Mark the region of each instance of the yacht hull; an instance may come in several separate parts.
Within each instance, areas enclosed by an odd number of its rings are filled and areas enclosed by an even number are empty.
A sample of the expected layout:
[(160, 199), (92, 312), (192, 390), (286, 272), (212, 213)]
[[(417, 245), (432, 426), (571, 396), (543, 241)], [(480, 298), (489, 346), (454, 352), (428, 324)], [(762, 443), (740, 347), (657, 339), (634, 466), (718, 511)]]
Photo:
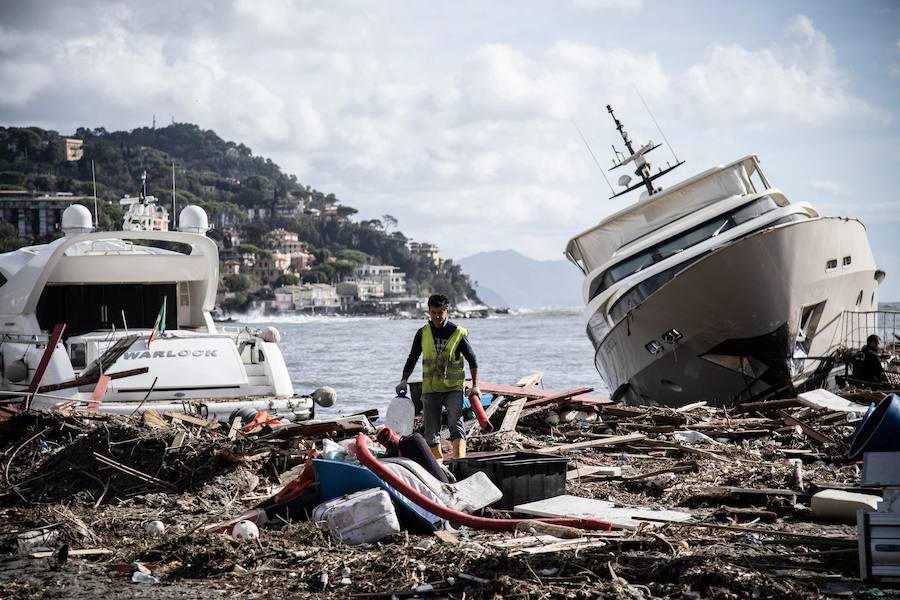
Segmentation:
[[(801, 358), (826, 356), (844, 340), (843, 313), (847, 310), (875, 310), (877, 303), (876, 268), (864, 227), (859, 221), (840, 218), (816, 218), (783, 225), (748, 236), (719, 248), (691, 265), (637, 306), (598, 343), (594, 362), (615, 398), (629, 403), (677, 406), (702, 400), (719, 405), (755, 398), (792, 394), (795, 385), (812, 377), (819, 361)], [(798, 339), (800, 325), (806, 330)]]

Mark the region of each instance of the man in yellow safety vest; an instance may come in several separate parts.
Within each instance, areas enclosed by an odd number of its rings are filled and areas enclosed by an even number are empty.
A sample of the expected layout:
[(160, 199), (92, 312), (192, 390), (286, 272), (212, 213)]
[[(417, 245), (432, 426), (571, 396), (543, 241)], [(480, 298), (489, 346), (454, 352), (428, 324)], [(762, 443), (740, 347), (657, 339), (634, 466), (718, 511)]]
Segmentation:
[(465, 385), (464, 359), (468, 362), (472, 381), (469, 396), (477, 396), (479, 401), (481, 396), (478, 386), (478, 369), (475, 353), (467, 337), (467, 330), (449, 321), (449, 300), (444, 294), (434, 294), (428, 299), (429, 321), (415, 335), (410, 353), (404, 367), (401, 381), (396, 387), (397, 394), (406, 393), (408, 388), (407, 379), (412, 373), (420, 354), (422, 355), (422, 399), (425, 429), (425, 438), (437, 460), (443, 459), (440, 443), (441, 420), (442, 412), (446, 407), (447, 419), (454, 458), (463, 458), (467, 452), (463, 419), (463, 400)]

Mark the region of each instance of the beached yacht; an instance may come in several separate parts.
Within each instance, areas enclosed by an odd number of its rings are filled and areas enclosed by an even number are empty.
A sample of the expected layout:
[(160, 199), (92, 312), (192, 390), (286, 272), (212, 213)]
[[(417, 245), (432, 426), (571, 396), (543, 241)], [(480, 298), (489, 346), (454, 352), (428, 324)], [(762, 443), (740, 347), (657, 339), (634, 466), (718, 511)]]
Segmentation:
[(820, 385), (833, 364), (826, 358), (848, 338), (844, 311), (877, 311), (877, 289), (884, 275), (876, 266), (863, 223), (851, 218), (820, 216), (808, 202), (793, 203), (766, 179), (755, 154), (707, 170), (665, 190), (655, 186), (656, 179), (682, 164), (683, 160), (653, 173), (645, 155), (658, 146), (651, 143), (637, 150), (609, 105), (608, 110), (627, 147), (613, 168), (633, 165), (639, 179), (633, 186), (627, 174), (618, 183), (626, 188), (612, 197), (642, 189), (641, 199), (569, 240), (565, 255), (584, 272), (585, 329), (595, 349), (595, 365), (615, 398), (633, 404), (682, 405), (700, 400), (720, 404), (793, 394), (800, 387)]
[[(73, 204), (62, 213), (63, 237), (45, 245), (26, 247), (0, 256), (0, 398), (40, 388), (31, 405), (39, 407), (64, 406), (84, 407), (87, 402), (104, 412), (132, 413), (137, 407), (192, 412), (220, 416), (248, 406), (297, 420), (310, 418), (313, 406), (311, 397), (296, 395), (278, 343), (281, 339), (278, 330), (216, 326), (211, 315), (215, 303), (219, 272), (218, 252), (215, 242), (207, 237), (207, 214), (198, 206), (186, 206), (179, 214), (179, 231), (168, 231), (168, 212), (151, 197), (123, 198), (127, 208), (122, 231), (93, 231), (91, 213), (84, 206)], [(59, 325), (66, 325), (55, 350), (45, 357), (45, 351)], [(102, 374), (113, 378), (100, 381)]]

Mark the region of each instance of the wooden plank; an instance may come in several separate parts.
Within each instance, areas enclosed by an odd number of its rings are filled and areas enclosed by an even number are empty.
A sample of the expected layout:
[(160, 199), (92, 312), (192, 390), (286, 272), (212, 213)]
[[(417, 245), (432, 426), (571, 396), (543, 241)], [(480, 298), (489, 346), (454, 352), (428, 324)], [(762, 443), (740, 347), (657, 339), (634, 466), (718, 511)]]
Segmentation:
[(606, 414), (618, 417), (631, 418), (638, 418), (647, 416), (647, 412), (640, 409), (616, 406), (603, 406), (602, 411)]
[(227, 438), (231, 440), (236, 439), (238, 431), (240, 430), (242, 419), (240, 416), (235, 416), (232, 420), (227, 434)]
[(532, 374), (524, 376), (517, 381), (514, 385), (517, 387), (526, 388), (535, 387), (539, 385), (543, 378), (544, 374), (543, 372), (537, 372)]
[[(69, 550), (67, 557), (90, 556), (113, 554), (112, 550), (104, 548), (93, 548), (91, 549), (81, 549)], [(54, 550), (52, 551), (43, 551), (35, 552), (30, 554), (30, 558), (46, 558), (58, 555), (59, 550)]]
[(92, 395), (91, 400), (88, 404), (87, 409), (88, 412), (96, 412), (98, 411), (106, 392), (111, 379), (108, 375), (101, 375), (99, 378)]
[(32, 401), (40, 386), (41, 381), (45, 373), (53, 354), (61, 340), (67, 326), (64, 323), (55, 325), (49, 338), (47, 346), (32, 377), (31, 381), (27, 390), (27, 394), (24, 404), (25, 411), (30, 408)]
[(701, 401), (699, 402), (691, 403), (675, 409), (676, 412), (680, 413), (684, 413), (689, 412), (697, 408), (703, 407), (707, 405), (707, 401)]
[(184, 441), (186, 437), (186, 431), (179, 431), (176, 435), (168, 449), (171, 450), (177, 450), (182, 446)]
[(746, 403), (735, 406), (733, 410), (737, 412), (750, 412), (755, 411), (759, 412), (774, 411), (803, 405), (796, 397), (792, 399), (776, 400), (771, 400)]
[(621, 468), (612, 466), (600, 466), (580, 465), (566, 472), (566, 480), (569, 481), (589, 476), (611, 476), (613, 477), (621, 475)]
[[(505, 396), (512, 398), (524, 397), (532, 399), (545, 398), (559, 394), (561, 391), (548, 390), (544, 390), (533, 388), (525, 388), (507, 385), (488, 383), (480, 383), (479, 387), (482, 392)], [(601, 404), (612, 404), (612, 401), (607, 398), (596, 396), (581, 396), (578, 400), (585, 400), (594, 401)]]
[(210, 421), (183, 413), (173, 412), (167, 412), (163, 415), (174, 421), (180, 421), (203, 427), (210, 426)]
[(111, 346), (99, 357), (89, 365), (81, 374), (82, 377), (87, 378), (102, 375), (105, 371), (111, 365), (128, 350), (139, 337), (138, 335), (129, 335), (118, 340)]
[(623, 435), (591, 440), (536, 449), (536, 452), (545, 453), (564, 452), (570, 450), (608, 446), (630, 443), (647, 440), (645, 435), (638, 433), (634, 433)]
[(606, 541), (581, 538), (579, 539), (567, 540), (555, 543), (538, 546), (526, 547), (511, 553), (511, 557), (521, 553), (531, 555), (553, 553), (599, 547), (607, 545)]
[(177, 491), (177, 488), (165, 481), (123, 464), (116, 461), (110, 457), (101, 454), (97, 452), (93, 452), (93, 456), (102, 464), (116, 469), (124, 473), (141, 480), (158, 486), (174, 492)]
[[(38, 390), (38, 394), (94, 384), (100, 380), (100, 374), (88, 377), (80, 377), (64, 382), (42, 386)], [(111, 379), (117, 379), (147, 373), (150, 367), (142, 367), (123, 371), (118, 371), (114, 373), (108, 373), (105, 375)]]
[(448, 531), (444, 530), (438, 530), (434, 532), (434, 536), (443, 542), (452, 545), (459, 545), (460, 541), (458, 537), (452, 533)]
[(837, 443), (828, 436), (819, 432), (803, 421), (793, 417), (784, 411), (779, 411), (779, 415), (787, 425), (794, 426), (799, 426), (805, 435), (812, 440), (824, 445), (825, 444), (835, 445)]
[(562, 401), (591, 392), (595, 388), (591, 387), (582, 387), (566, 391), (535, 399), (528, 400), (525, 407), (530, 409), (540, 406), (545, 406), (553, 403)]
[(520, 398), (512, 401), (509, 405), (504, 416), (502, 423), (499, 429), (500, 432), (507, 431), (515, 431), (519, 419), (528, 399), (524, 398)]

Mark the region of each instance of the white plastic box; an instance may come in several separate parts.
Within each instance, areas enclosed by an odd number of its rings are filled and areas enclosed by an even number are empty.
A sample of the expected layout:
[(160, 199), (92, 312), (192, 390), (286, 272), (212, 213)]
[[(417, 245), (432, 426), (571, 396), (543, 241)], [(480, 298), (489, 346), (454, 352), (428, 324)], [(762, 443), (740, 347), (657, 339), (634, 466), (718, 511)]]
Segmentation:
[(386, 536), (400, 531), (400, 525), (391, 499), (387, 492), (379, 488), (372, 488), (343, 496), (321, 504), (313, 510), (313, 519), (318, 523), (324, 523), (334, 538), (343, 543), (354, 545), (376, 542)]

